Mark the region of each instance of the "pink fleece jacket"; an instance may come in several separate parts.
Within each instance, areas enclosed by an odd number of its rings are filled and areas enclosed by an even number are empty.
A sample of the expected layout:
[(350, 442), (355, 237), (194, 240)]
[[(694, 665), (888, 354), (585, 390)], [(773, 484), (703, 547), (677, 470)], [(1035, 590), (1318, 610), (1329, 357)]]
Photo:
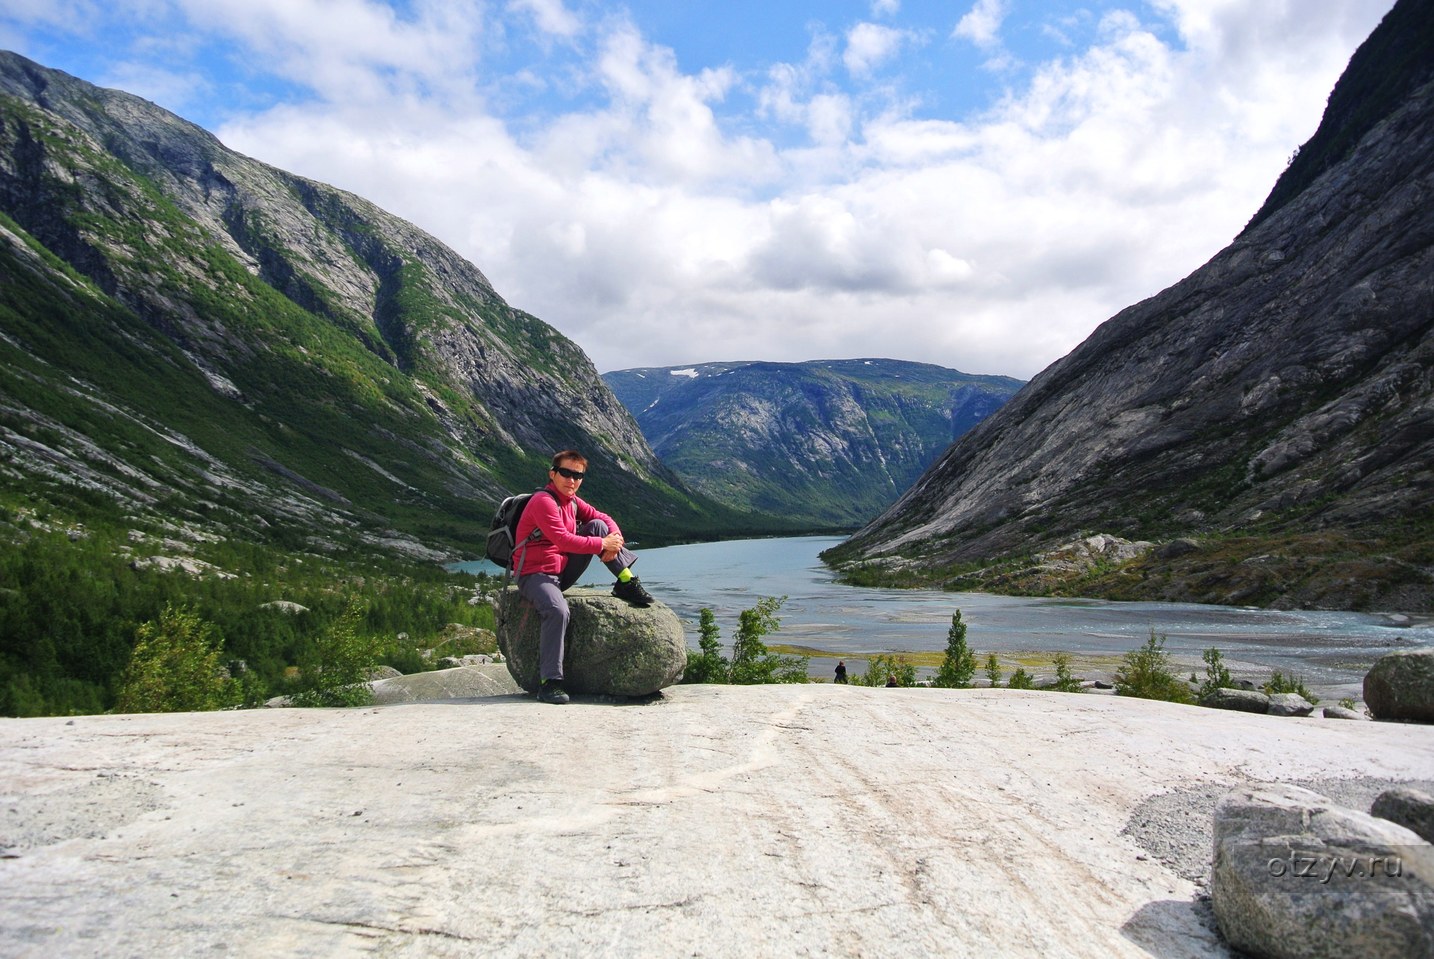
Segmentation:
[(602, 554), (602, 537), (575, 535), (578, 524), (594, 519), (604, 520), (611, 532), (621, 532), (614, 519), (577, 497), (564, 497), (551, 483), (546, 486), (547, 493), (535, 494), (525, 507), (516, 528), (517, 546), (515, 557), (524, 549), (523, 541), (535, 527), (543, 531), (540, 538), (528, 544), (522, 555), (522, 567), (517, 575), (538, 572), (560, 575), (567, 562), (567, 554)]

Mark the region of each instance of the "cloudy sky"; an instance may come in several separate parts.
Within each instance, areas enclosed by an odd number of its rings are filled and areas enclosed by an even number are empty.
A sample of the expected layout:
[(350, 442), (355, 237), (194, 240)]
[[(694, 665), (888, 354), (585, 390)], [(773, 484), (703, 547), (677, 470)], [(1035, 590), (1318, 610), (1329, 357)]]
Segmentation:
[(276, 166), (353, 191), (420, 225), (476, 263), (509, 303), (539, 316), (579, 343), (602, 371), (722, 360), (892, 357), (1028, 378), (1073, 348), (1106, 318), (1187, 275), (1226, 245), (1257, 209), (1295, 149), (1315, 131), (1333, 82), (1394, 0), (629, 0), (5, 0), (0, 6), (0, 45), (92, 82), (142, 95), (216, 133), (228, 146)]

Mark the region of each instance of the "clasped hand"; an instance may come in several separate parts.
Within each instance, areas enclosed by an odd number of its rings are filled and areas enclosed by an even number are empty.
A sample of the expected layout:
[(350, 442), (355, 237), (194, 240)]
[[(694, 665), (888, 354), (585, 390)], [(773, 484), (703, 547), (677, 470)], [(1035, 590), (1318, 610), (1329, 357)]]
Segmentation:
[(624, 538), (620, 533), (612, 532), (602, 538), (603, 548), (599, 558), (604, 562), (608, 562), (615, 558), (624, 544)]

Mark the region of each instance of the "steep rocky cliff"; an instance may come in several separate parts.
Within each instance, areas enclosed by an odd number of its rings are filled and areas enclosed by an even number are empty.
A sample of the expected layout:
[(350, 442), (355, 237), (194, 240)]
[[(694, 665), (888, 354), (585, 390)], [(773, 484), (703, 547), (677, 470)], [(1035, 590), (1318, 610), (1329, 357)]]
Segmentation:
[(712, 363), (680, 368), (633, 369), (604, 374), (604, 380), (632, 412), (657, 455), (690, 486), (727, 505), (749, 511), (774, 512), (818, 526), (851, 529), (893, 502), (950, 443), (1000, 407), (1023, 384), (1010, 377), (970, 375), (935, 365), (884, 359), (855, 359), (787, 363), (765, 362)]
[[(1110, 596), (1289, 605), (1434, 610), (1434, 250), (1434, 2), (1402, 0), (1353, 58), (1315, 139), (1320, 165), (1304, 164), (1280, 185), (1289, 198), (1262, 213), (1230, 246), (1182, 282), (1110, 319), (1077, 349), (1045, 370), (1005, 407), (960, 440), (892, 507), (828, 557), (857, 576), (880, 581), (942, 583), (952, 587), (1087, 593)], [(1078, 571), (1033, 556), (1097, 531), (1155, 544), (1132, 561)]]
[(471, 555), (496, 497), (540, 480), (548, 453), (567, 446), (582, 447), (594, 459), (593, 499), (622, 497), (630, 530), (653, 538), (732, 522), (687, 490), (659, 462), (580, 348), (541, 321), (505, 303), (479, 270), (423, 231), (348, 193), (280, 171), (228, 150), (210, 134), (136, 97), (99, 88), (11, 53), (0, 53), (0, 446), (0, 480), (21, 499), (37, 497), (81, 513), (99, 504), (248, 531), (273, 526), (293, 539), (334, 544), (350, 534), (371, 545), (431, 556)]

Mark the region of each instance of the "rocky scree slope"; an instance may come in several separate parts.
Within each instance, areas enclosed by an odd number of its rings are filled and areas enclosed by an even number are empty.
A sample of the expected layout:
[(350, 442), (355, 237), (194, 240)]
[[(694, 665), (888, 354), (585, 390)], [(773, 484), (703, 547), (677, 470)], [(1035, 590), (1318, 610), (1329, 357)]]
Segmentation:
[[(1365, 128), (1345, 154), (1187, 279), (1110, 319), (1075, 350), (1040, 374), (1004, 408), (962, 438), (893, 506), (827, 558), (866, 578), (976, 588), (1283, 606), (1434, 610), (1434, 334), (1434, 68), (1434, 3), (1401, 1), (1352, 59), (1340, 87), (1402, 90), (1374, 120), (1335, 97), (1316, 140), (1336, 140), (1325, 127), (1359, 121)], [(1028, 557), (1094, 531), (1158, 544), (1139, 560), (1065, 579)], [(1393, 59), (1407, 76), (1365, 83), (1365, 77), (1390, 69), (1389, 45), (1408, 47), (1410, 36), (1421, 38), (1418, 53)]]
[(777, 513), (821, 527), (852, 529), (894, 501), (954, 440), (996, 410), (1022, 385), (1022, 381), (1000, 376), (976, 376), (938, 366), (886, 359), (851, 359), (794, 363), (762, 362), (707, 363), (688, 367), (643, 368), (606, 373), (603, 378), (633, 415), (658, 456), (692, 488), (736, 509)]
[(632, 532), (655, 535), (702, 527), (722, 512), (689, 493), (659, 462), (580, 348), (538, 319), (506, 304), (479, 270), (423, 231), (358, 197), (240, 156), (203, 130), (137, 97), (99, 88), (11, 53), (0, 54), (0, 483), (27, 499), (41, 498), (82, 515), (99, 504), (240, 531), (259, 529), (322, 546), (346, 539), (427, 558), (472, 556), (497, 497), (540, 481), (552, 450), (580, 446), (595, 460), (589, 496), (624, 499)]

